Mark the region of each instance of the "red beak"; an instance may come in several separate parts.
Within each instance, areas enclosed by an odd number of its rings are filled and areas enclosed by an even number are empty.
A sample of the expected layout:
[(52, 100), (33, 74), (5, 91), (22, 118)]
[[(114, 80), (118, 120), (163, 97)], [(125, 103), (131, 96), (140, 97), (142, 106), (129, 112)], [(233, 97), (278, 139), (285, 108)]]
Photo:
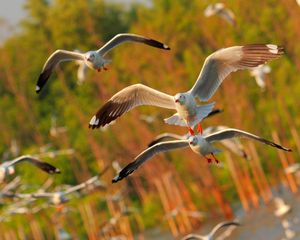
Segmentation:
[(178, 103), (179, 101), (179, 99), (177, 99), (176, 98), (175, 103)]

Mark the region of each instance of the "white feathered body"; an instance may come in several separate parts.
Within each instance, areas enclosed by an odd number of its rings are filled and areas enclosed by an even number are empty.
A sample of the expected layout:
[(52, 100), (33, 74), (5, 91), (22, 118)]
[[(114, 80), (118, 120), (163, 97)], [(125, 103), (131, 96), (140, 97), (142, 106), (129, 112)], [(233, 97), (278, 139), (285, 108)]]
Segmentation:
[(217, 148), (216, 148), (209, 143), (206, 139), (201, 136), (203, 135), (197, 135), (197, 139), (198, 139), (197, 145), (190, 144), (191, 150), (200, 155), (205, 156), (212, 153), (216, 154), (223, 151)]
[(196, 125), (205, 117), (211, 112), (214, 106), (214, 103), (212, 103), (205, 105), (198, 106), (193, 95), (188, 92), (184, 93), (181, 94), (185, 96), (185, 101), (183, 104), (179, 102), (176, 102), (175, 106), (177, 111), (177, 113), (164, 121), (167, 123), (173, 125), (185, 126), (193, 128)]

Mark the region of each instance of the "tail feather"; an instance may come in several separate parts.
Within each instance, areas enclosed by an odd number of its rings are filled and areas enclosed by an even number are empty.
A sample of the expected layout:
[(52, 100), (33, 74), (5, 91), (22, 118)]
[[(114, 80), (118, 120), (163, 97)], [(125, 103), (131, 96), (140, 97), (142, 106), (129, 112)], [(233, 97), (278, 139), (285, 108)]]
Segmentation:
[(177, 113), (168, 118), (164, 119), (165, 123), (172, 125), (185, 126), (187, 126), (186, 122), (181, 118), (180, 118), (178, 114)]

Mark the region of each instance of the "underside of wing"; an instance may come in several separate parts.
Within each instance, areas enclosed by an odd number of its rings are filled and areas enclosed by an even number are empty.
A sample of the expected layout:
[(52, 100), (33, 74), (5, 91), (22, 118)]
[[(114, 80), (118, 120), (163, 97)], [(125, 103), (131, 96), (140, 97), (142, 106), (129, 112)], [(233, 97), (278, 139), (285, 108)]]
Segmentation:
[(103, 56), (115, 47), (122, 43), (131, 41), (132, 42), (137, 42), (145, 44), (156, 48), (160, 48), (166, 50), (170, 50), (170, 49), (167, 45), (160, 42), (156, 40), (139, 35), (135, 34), (125, 33), (121, 34), (119, 34), (117, 35), (108, 42), (102, 47), (98, 50), (98, 53)]
[(254, 68), (271, 60), (280, 57), (284, 52), (282, 47), (276, 45), (270, 44), (249, 44), (251, 45), (237, 46), (231, 47), (219, 50), (210, 55), (206, 60), (196, 82), (191, 90), (192, 94), (196, 97), (203, 101), (208, 101), (214, 94), (220, 85), (227, 76), (232, 72), (243, 69), (249, 69)]
[(189, 145), (188, 141), (186, 140), (177, 140), (175, 141), (171, 141), (159, 143), (147, 149), (137, 156), (134, 161), (130, 163), (125, 167), (121, 170), (117, 176), (113, 178), (112, 182), (114, 183), (119, 181), (126, 177), (134, 171), (141, 165), (154, 156), (162, 152), (170, 151), (175, 149), (188, 147)]
[(287, 151), (291, 151), (291, 149), (287, 148), (284, 147), (280, 145), (265, 139), (255, 135), (241, 130), (229, 128), (221, 131), (216, 132), (205, 137), (208, 142), (221, 141), (226, 139), (235, 138), (245, 138), (252, 139), (282, 150)]
[(76, 52), (69, 51), (63, 50), (56, 50), (47, 60), (39, 77), (36, 87), (36, 92), (39, 93), (44, 86), (51, 75), (55, 68), (59, 63), (63, 61), (76, 60), (84, 60), (83, 54)]
[(173, 97), (167, 94), (163, 93), (141, 84), (136, 84), (125, 88), (116, 94), (107, 102), (102, 106), (98, 112), (94, 115), (89, 124), (89, 127), (93, 129), (96, 128), (102, 127), (108, 124), (121, 116), (125, 113), (138, 106), (147, 105), (156, 106), (169, 109), (175, 109), (175, 103)]

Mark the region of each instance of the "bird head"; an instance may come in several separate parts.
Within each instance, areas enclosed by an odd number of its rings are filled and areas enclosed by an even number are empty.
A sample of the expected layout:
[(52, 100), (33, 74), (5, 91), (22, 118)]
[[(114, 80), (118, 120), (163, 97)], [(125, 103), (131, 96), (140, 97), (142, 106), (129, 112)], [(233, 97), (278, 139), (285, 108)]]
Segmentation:
[(198, 144), (198, 140), (197, 136), (190, 136), (188, 139), (190, 145), (195, 146)]
[(179, 93), (175, 95), (174, 99), (175, 103), (179, 103), (180, 105), (184, 105), (185, 104), (187, 99), (185, 95), (186, 94), (180, 93)]
[(89, 62), (94, 62), (94, 61), (96, 57), (96, 53), (94, 51), (90, 51), (85, 54), (85, 59)]

